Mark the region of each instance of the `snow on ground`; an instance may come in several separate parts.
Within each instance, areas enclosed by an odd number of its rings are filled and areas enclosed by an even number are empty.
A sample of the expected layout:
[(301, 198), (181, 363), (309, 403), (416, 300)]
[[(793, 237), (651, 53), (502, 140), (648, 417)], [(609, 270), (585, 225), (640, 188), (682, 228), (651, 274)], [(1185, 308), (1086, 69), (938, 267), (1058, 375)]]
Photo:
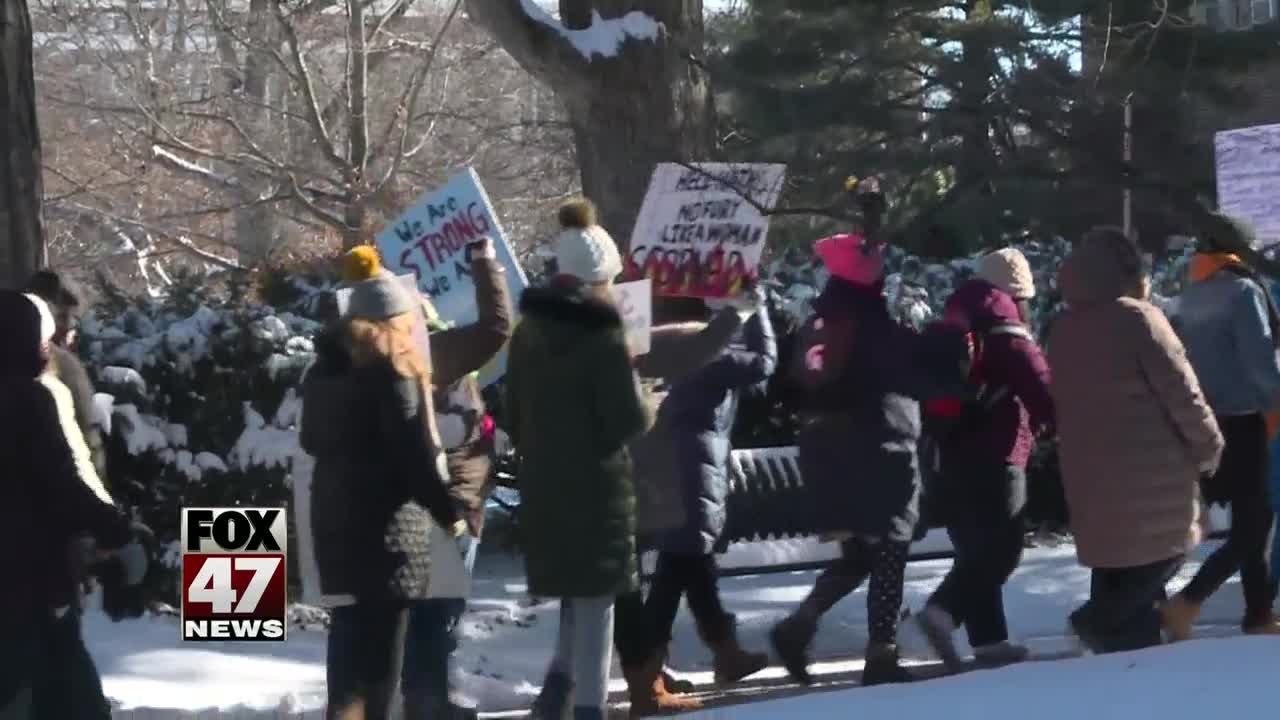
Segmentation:
[(910, 685), (909, 692), (897, 685), (813, 694), (765, 703), (741, 705), (687, 715), (688, 720), (708, 720), (731, 717), (735, 720), (862, 718), (946, 718), (950, 720), (988, 720), (994, 717), (1033, 716), (1038, 720), (1132, 720), (1144, 717), (1177, 718), (1244, 717), (1275, 712), (1275, 671), (1280, 662), (1280, 645), (1270, 638), (1236, 638), (1221, 640), (1207, 640), (1131, 653), (1020, 665), (997, 671), (977, 672)]
[[(200, 717), (296, 717), (305, 710), (308, 718), (323, 705), (325, 640), (322, 632), (291, 629), (287, 643), (182, 644), (174, 619), (150, 618), (113, 624), (98, 612), (86, 615), (85, 637), (102, 673), (107, 694), (119, 703), (118, 718), (186, 717), (195, 712), (222, 708), (223, 714), (200, 713)], [(483, 554), (477, 572), (475, 595), (464, 623), (463, 664), (470, 690), (486, 712), (526, 708), (536, 693), (557, 629), (556, 605), (528, 600), (518, 558)], [(1088, 596), (1089, 571), (1077, 565), (1072, 546), (1031, 549), (1004, 594), (1012, 634), (1048, 651), (1062, 644), (1067, 614)], [(766, 649), (768, 629), (797, 605), (813, 584), (813, 571), (722, 579), (721, 586), (727, 608), (738, 615), (742, 640), (748, 648)], [(861, 664), (847, 659), (860, 656), (866, 643), (865, 588), (835, 607), (827, 617), (815, 644), (814, 659), (843, 660), (818, 666), (819, 671), (848, 672)], [(1104, 690), (1107, 673), (1135, 662), (1135, 675), (1187, 672), (1195, 665), (1188, 649), (1173, 648), (1127, 660), (1105, 658), (1078, 665), (1081, 681)], [(690, 616), (681, 612), (671, 649), (671, 664), (696, 682), (709, 679), (710, 656), (698, 639)], [(914, 563), (908, 566), (905, 595), (908, 606), (919, 609), (951, 564), (942, 560)], [(938, 703), (979, 696), (994, 682), (976, 675), (970, 686), (969, 679), (927, 682), (921, 693)], [(1206, 605), (1203, 622), (1237, 627), (1243, 608), (1237, 581), (1233, 581)], [(1027, 688), (1063, 687), (1087, 699), (1055, 670), (1060, 664), (1048, 663), (1017, 669)], [(1208, 548), (1203, 548), (1174, 583), (1175, 588), (1189, 580)], [(908, 651), (919, 646), (919, 640), (904, 632), (903, 645)], [(1242, 640), (1239, 652), (1250, 657), (1260, 649)], [(174, 713), (128, 713), (128, 709), (170, 709)], [(870, 701), (886, 696), (893, 691), (875, 690)], [(1280, 660), (1280, 648), (1269, 664), (1272, 672)], [(625, 688), (616, 672), (613, 690)], [(1216, 656), (1208, 666), (1220, 677)], [(892, 694), (896, 702), (916, 691)], [(1145, 703), (1149, 696), (1138, 693), (1130, 696)], [(803, 560), (813, 548), (802, 544)], [(799, 549), (784, 556), (791, 563)], [(1037, 701), (1036, 708), (1053, 704)]]

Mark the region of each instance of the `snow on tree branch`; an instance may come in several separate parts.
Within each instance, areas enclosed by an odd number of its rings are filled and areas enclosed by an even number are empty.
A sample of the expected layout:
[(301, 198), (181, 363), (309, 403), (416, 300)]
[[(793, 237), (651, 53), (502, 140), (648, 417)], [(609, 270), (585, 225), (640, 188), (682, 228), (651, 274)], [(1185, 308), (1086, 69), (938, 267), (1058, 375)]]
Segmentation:
[(640, 11), (631, 11), (619, 18), (605, 19), (596, 11), (592, 10), (592, 22), (589, 27), (579, 30), (567, 28), (537, 4), (536, 0), (520, 0), (521, 8), (527, 16), (559, 33), (589, 62), (597, 55), (606, 58), (616, 57), (628, 40), (655, 41), (664, 30), (663, 25), (650, 16)]
[(198, 178), (215, 186), (228, 187), (238, 187), (240, 184), (237, 178), (225, 176), (217, 173), (196, 163), (186, 160), (157, 145), (153, 145), (151, 149), (153, 157), (170, 167)]

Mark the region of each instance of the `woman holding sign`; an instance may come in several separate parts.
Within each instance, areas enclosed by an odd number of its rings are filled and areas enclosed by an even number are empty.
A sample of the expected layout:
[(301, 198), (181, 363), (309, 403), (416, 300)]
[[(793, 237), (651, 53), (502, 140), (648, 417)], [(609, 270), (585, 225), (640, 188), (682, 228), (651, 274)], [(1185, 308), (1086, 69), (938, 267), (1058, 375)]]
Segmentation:
[(738, 642), (735, 619), (720, 602), (714, 553), (725, 527), (728, 481), (729, 437), (735, 418), (740, 390), (766, 382), (777, 366), (776, 341), (759, 288), (728, 303), (751, 312), (740, 339), (713, 361), (675, 382), (658, 412), (660, 423), (664, 424), (688, 518), (683, 525), (662, 533), (657, 543), (660, 552), (647, 606), (657, 639), (669, 640), (682, 597), (686, 597), (701, 637), (713, 653), (716, 682), (733, 683), (767, 667), (767, 654), (746, 652)]

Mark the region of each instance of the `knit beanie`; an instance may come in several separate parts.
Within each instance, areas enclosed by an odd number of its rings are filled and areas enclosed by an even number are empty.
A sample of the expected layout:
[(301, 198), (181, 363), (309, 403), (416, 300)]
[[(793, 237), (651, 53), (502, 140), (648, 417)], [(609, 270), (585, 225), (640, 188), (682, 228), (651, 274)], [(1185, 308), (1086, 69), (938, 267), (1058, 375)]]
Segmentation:
[(383, 272), (376, 276), (353, 284), (348, 304), (348, 316), (374, 321), (382, 321), (414, 311), (418, 306), (409, 292), (401, 285), (400, 281), (389, 273)]
[(37, 376), (45, 365), (41, 339), (43, 321), (37, 307), (20, 293), (8, 290), (0, 290), (0, 337), (5, 338), (0, 344), (0, 376), (15, 376), (29, 379)]
[(847, 233), (830, 236), (819, 240), (815, 243), (814, 250), (832, 275), (855, 285), (871, 287), (883, 280), (884, 265), (883, 254), (878, 246), (868, 242), (862, 234)]
[(1003, 248), (983, 256), (978, 263), (977, 276), (1007, 293), (1016, 300), (1027, 300), (1035, 297), (1036, 293), (1034, 278), (1027, 259), (1020, 251), (1014, 248)]
[(623, 272), (622, 259), (615, 242), (608, 232), (597, 223), (595, 207), (588, 200), (579, 200), (567, 203), (560, 208), (559, 219), (562, 230), (556, 239), (554, 248), (559, 274), (571, 276), (587, 284), (608, 283)]

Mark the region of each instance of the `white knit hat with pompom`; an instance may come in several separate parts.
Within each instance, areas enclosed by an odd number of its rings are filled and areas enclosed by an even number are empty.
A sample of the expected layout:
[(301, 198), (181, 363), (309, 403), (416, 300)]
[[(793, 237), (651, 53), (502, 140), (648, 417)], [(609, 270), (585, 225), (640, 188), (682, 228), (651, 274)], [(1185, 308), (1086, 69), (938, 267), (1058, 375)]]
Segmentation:
[(572, 276), (588, 284), (597, 284), (611, 281), (623, 272), (622, 260), (614, 239), (599, 224), (584, 228), (571, 228), (563, 230), (556, 239), (555, 252), (559, 273)]

